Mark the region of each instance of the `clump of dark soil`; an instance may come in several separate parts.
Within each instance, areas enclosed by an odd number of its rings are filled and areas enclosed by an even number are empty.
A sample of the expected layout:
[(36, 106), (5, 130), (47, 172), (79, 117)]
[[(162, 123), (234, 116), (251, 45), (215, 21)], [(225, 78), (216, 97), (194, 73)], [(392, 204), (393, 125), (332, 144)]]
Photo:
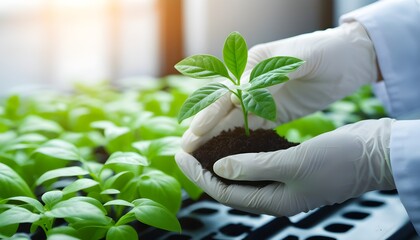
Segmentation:
[(273, 130), (258, 129), (250, 131), (250, 136), (246, 136), (244, 128), (236, 128), (232, 130), (225, 131), (209, 140), (209, 141), (193, 152), (192, 155), (200, 162), (203, 167), (211, 172), (222, 181), (227, 184), (242, 184), (262, 187), (272, 182), (268, 181), (260, 181), (256, 182), (246, 181), (234, 181), (223, 178), (216, 175), (213, 170), (213, 166), (216, 161), (224, 157), (231, 155), (243, 153), (267, 152), (290, 148), (299, 144), (289, 142), (284, 138), (280, 136)]

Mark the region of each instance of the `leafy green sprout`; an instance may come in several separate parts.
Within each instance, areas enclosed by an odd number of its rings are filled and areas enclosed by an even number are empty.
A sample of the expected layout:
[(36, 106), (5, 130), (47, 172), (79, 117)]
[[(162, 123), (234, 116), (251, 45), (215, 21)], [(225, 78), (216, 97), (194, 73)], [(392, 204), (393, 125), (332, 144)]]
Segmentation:
[(228, 79), (234, 86), (227, 86), (226, 84), (215, 82), (211, 83), (197, 90), (190, 95), (181, 107), (178, 117), (179, 122), (193, 116), (210, 105), (229, 92), (236, 96), (239, 100), (243, 115), (246, 135), (250, 135), (248, 123), (248, 114), (252, 113), (267, 120), (276, 121), (276, 109), (275, 102), (271, 94), (266, 88), (275, 85), (282, 83), (288, 80), (287, 74), (298, 69), (305, 62), (297, 58), (286, 56), (278, 56), (266, 59), (258, 63), (251, 72), (248, 83), (243, 82), (242, 76), (246, 66), (248, 58), (248, 50), (246, 42), (240, 33), (236, 32), (232, 32), (227, 38), (224, 44), (223, 55), (224, 63), (213, 55), (195, 55), (185, 58), (174, 66), (182, 74), (193, 78), (202, 79), (206, 79), (222, 77)]
[[(28, 239), (32, 236), (36, 238), (44, 236), (49, 239), (138, 239), (139, 230), (132, 227), (130, 223), (138, 221), (150, 226), (180, 233), (181, 227), (176, 215), (182, 203), (181, 187), (194, 199), (198, 198), (202, 190), (188, 180), (176, 166), (173, 156), (180, 146), (180, 137), (185, 129), (177, 123), (172, 112), (150, 112), (146, 110), (165, 109), (157, 105), (142, 101), (145, 97), (155, 95), (157, 91), (140, 92), (133, 95), (126, 91), (122, 92), (105, 91), (101, 88), (92, 87), (86, 89), (90, 94), (63, 96), (61, 92), (52, 95), (38, 94), (30, 98), (21, 98), (17, 94), (0, 101), (0, 239)], [(181, 96), (166, 104), (177, 109), (187, 96), (185, 89), (178, 85)], [(18, 227), (24, 223), (28, 225), (30, 229)], [(183, 85), (186, 81), (176, 81)]]

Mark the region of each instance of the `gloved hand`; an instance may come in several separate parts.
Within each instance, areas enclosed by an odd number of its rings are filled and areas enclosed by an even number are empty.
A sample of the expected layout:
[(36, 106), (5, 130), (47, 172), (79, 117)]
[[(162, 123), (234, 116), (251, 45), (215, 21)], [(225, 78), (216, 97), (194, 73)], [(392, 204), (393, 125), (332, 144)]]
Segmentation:
[[(250, 119), (251, 128), (256, 127), (268, 128), (306, 115), (319, 110), (323, 109), (333, 102), (346, 96), (353, 92), (363, 85), (375, 82), (378, 77), (375, 52), (372, 43), (363, 27), (357, 22), (343, 24), (336, 28), (311, 33), (255, 46), (250, 50), (245, 73), (242, 80), (246, 81), (252, 69), (258, 62), (274, 56), (293, 56), (306, 61), (297, 71), (289, 74), (290, 80), (282, 84), (274, 86), (269, 89), (274, 97), (278, 111), (276, 123), (268, 123), (262, 120)], [(183, 138), (183, 150), (191, 152), (222, 131), (234, 127), (243, 125), (243, 118), (239, 111), (231, 101), (229, 96), (226, 96), (196, 115)]]
[(389, 157), (389, 149), (391, 126), (395, 120), (386, 118), (378, 120), (368, 120), (345, 126), (318, 136), (299, 145), (285, 150), (263, 153), (251, 153), (228, 156), (216, 162), (213, 170), (222, 177), (233, 180), (247, 180), (251, 181), (268, 180), (275, 182), (264, 187), (259, 187), (232, 184), (227, 185), (220, 181), (207, 170), (203, 169), (194, 157), (184, 152), (179, 152), (176, 156), (176, 161), (185, 174), (208, 194), (219, 202), (241, 210), (256, 213), (262, 213), (279, 216), (289, 216), (325, 205), (340, 203), (350, 198), (356, 197), (368, 191), (375, 190), (389, 190), (395, 188)]

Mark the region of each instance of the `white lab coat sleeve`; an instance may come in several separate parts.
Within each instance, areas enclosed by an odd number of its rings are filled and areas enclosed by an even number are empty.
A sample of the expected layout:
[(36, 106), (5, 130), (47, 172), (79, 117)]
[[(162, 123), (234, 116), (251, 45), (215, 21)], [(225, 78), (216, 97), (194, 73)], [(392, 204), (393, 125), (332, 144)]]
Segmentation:
[(420, 0), (383, 0), (345, 15), (341, 18), (341, 22), (358, 21), (365, 27), (374, 45), (384, 81), (374, 85), (378, 97), (384, 104), (389, 114), (393, 117), (400, 120), (395, 122), (391, 130), (390, 156), (393, 175), (400, 198), (415, 228), (420, 236)]
[(390, 157), (394, 180), (399, 193), (400, 199), (406, 209), (411, 221), (416, 229), (417, 232), (420, 236), (420, 140), (419, 142), (420, 134), (420, 120), (400, 120), (393, 123), (391, 134), (391, 140), (390, 147), (391, 145)]
[(375, 3), (345, 15), (341, 17), (340, 22), (358, 21), (365, 27), (374, 45), (384, 81), (376, 87), (382, 88), (378, 97), (386, 102), (384, 102), (389, 114), (393, 117), (400, 119), (411, 119), (420, 117), (420, 27), (420, 0), (383, 0)]

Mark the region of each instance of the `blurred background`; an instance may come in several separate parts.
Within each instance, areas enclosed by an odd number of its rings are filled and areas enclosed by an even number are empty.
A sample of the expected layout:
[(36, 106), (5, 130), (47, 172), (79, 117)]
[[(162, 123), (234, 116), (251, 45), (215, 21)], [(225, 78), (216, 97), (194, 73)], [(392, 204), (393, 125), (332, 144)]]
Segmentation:
[(144, 76), (159, 77), (174, 73), (173, 65), (184, 57), (192, 54), (205, 53), (221, 56), (221, 51), (225, 37), (232, 31), (240, 31), (247, 40), (250, 47), (256, 44), (280, 39), (337, 25), (338, 17), (342, 14), (372, 2), (372, 0), (357, 0), (353, 1), (335, 0), (172, 0), (0, 0), (0, 95), (23, 89), (33, 89), (37, 86), (51, 86), (63, 88), (71, 86), (74, 81), (82, 81), (86, 83), (106, 80), (117, 81), (135, 76)]

